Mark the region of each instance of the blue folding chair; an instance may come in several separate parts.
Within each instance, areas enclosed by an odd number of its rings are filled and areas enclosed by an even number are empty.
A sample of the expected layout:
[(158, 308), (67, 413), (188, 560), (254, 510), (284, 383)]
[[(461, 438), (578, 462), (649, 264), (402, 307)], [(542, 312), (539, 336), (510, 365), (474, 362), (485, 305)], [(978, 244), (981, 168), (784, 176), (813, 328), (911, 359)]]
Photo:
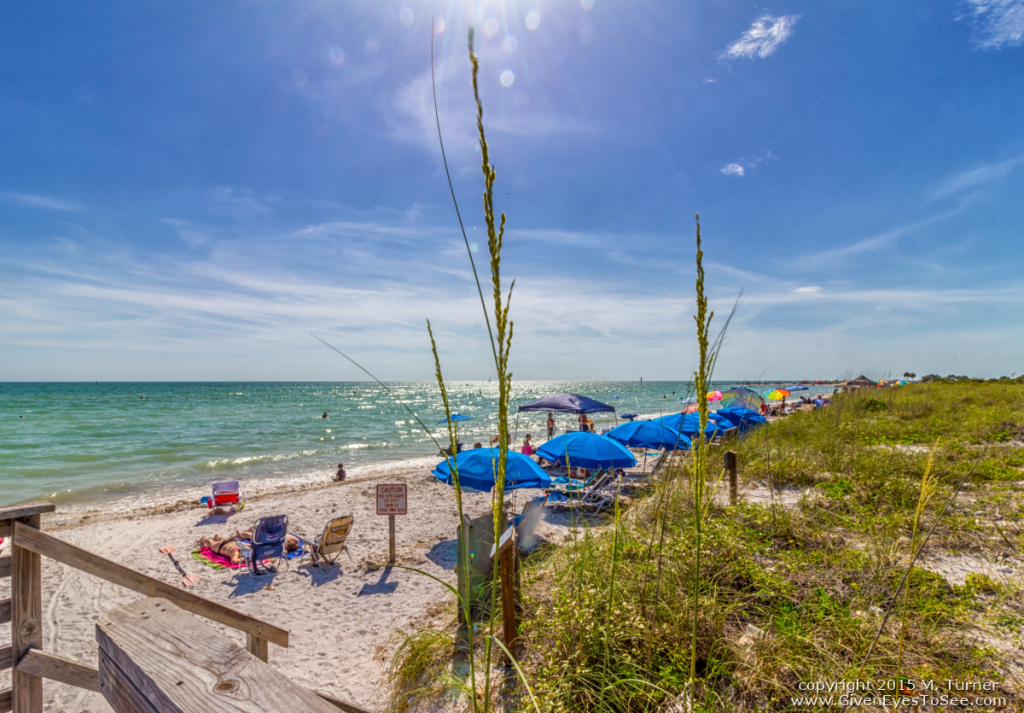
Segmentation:
[(269, 573), (277, 573), (277, 567), (273, 564), (264, 564), (263, 560), (283, 558), (288, 523), (286, 514), (261, 518), (254, 526), (251, 544), (245, 552), (247, 568), (253, 576), (262, 576)]

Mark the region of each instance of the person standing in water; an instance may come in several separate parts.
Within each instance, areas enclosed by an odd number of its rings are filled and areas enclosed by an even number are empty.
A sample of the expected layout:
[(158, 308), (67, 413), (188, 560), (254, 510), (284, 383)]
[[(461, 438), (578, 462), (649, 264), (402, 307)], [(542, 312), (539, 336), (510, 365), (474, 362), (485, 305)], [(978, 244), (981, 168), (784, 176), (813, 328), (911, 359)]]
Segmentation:
[(547, 416), (547, 422), (546, 420), (547, 430), (547, 435), (548, 439), (554, 438), (554, 433), (555, 423), (552, 412), (549, 412)]

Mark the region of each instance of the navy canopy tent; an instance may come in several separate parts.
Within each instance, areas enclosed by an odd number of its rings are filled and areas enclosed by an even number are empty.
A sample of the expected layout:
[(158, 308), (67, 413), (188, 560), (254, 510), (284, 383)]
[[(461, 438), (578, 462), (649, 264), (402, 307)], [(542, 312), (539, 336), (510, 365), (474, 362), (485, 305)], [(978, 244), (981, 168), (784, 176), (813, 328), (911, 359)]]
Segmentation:
[(519, 406), (518, 412), (530, 411), (581, 414), (587, 414), (605, 412), (615, 412), (615, 407), (603, 403), (585, 396), (567, 393), (561, 393)]

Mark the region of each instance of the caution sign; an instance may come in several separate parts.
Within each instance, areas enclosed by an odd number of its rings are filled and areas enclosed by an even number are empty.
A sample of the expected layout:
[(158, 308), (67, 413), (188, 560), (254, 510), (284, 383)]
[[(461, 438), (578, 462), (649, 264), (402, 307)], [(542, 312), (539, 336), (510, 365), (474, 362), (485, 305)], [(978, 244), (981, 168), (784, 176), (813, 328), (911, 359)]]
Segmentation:
[(377, 515), (407, 515), (407, 484), (376, 485), (377, 503)]

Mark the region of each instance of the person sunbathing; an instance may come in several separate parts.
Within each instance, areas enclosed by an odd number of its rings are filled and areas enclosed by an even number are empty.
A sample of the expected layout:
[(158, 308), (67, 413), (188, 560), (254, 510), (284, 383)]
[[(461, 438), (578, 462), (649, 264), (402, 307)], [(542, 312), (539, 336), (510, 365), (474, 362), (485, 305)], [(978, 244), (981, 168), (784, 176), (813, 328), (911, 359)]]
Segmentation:
[[(206, 547), (216, 554), (230, 561), (232, 565), (240, 564), (244, 558), (242, 551), (238, 544), (238, 540), (252, 540), (252, 529), (244, 531), (236, 531), (233, 537), (223, 537), (215, 533), (212, 537), (203, 537), (199, 539), (198, 544)], [(294, 536), (287, 533), (284, 548), (286, 552), (292, 552), (298, 549), (300, 541)]]
[(237, 532), (235, 537), (225, 537), (215, 534), (211, 537), (201, 537), (197, 543), (201, 546), (205, 546), (218, 555), (229, 560), (234, 565), (240, 564), (243, 559), (241, 550), (237, 543), (238, 542)]

